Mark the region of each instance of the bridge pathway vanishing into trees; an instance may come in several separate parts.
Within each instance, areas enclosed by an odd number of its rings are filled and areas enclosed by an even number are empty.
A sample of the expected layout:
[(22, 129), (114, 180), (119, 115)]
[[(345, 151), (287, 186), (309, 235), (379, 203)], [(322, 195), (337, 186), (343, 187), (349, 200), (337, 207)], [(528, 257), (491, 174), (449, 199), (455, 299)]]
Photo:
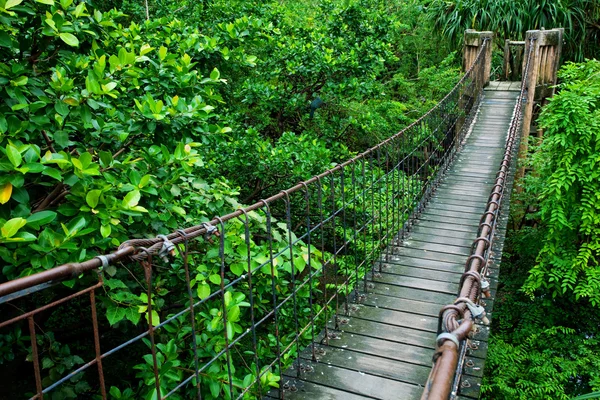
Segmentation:
[[(402, 131), (345, 163), (255, 204), (201, 224), (154, 238), (126, 240), (116, 252), (0, 284), (0, 305), (10, 304), (10, 312), (1, 312), (0, 330), (16, 326), (30, 333), (32, 367), (29, 392), (39, 399), (80, 374), (90, 374), (93, 388), (102, 399), (110, 398), (108, 388), (114, 385), (110, 362), (126, 362), (125, 348), (138, 355), (144, 340), (151, 351), (146, 358), (152, 398), (209, 398), (349, 399), (475, 399), (479, 397), (510, 196), (514, 178), (522, 172), (516, 168), (517, 154), (525, 155), (535, 104), (552, 95), (561, 48), (562, 28), (548, 31), (529, 31), (524, 42), (506, 42), (505, 67), (510, 66), (511, 51), (522, 60), (522, 82), (489, 82), (493, 33), (469, 31), (465, 32), (464, 77), (438, 105)], [(39, 318), (76, 299), (83, 304), (87, 295), (92, 348), (82, 356), (86, 363), (49, 382), (43, 376), (38, 352)], [(160, 324), (138, 323), (143, 332), (118, 344), (104, 340), (111, 328), (98, 316), (96, 294), (112, 278), (104, 275), (108, 266), (139, 263), (144, 273), (138, 282), (148, 303), (142, 307), (148, 321), (160, 314)], [(157, 267), (157, 255), (178, 272), (181, 285), (186, 285), (179, 312), (159, 309), (153, 272)], [(48, 291), (62, 280), (97, 272), (98, 280), (41, 306), (27, 312), (28, 298), (37, 292)], [(194, 268), (198, 255), (206, 255), (202, 262), (212, 262), (221, 277), (209, 293), (201, 296)], [(163, 371), (172, 341), (168, 324), (190, 331), (176, 342), (187, 376)], [(202, 334), (217, 331), (222, 338), (203, 342)], [(242, 380), (235, 373), (245, 365), (250, 373)], [(260, 280), (269, 282), (267, 286), (258, 286)]]
[[(319, 339), (314, 362), (310, 347), (303, 352), (300, 378), (296, 378), (294, 368), (288, 371), (284, 381), (288, 391), (285, 398), (294, 399), (420, 399), (429, 374), (438, 332), (438, 316), (443, 306), (454, 303), (465, 268), (465, 262), (471, 253), (471, 247), (477, 236), (481, 218), (485, 211), (505, 149), (508, 130), (520, 91), (486, 91), (471, 132), (467, 136), (462, 147), (423, 211), (403, 240), (397, 240), (384, 253), (368, 278), (366, 295), (358, 299), (351, 299), (348, 316), (338, 321), (338, 328), (330, 321), (331, 334), (328, 340)], [(480, 322), (468, 340), (459, 398), (478, 398), (490, 327)], [(503, 215), (496, 226), (494, 246), (490, 260), (488, 280), (492, 298), (481, 300), (490, 318), (497, 281), (499, 257), (507, 218)], [(509, 193), (514, 170), (507, 177), (507, 192)]]

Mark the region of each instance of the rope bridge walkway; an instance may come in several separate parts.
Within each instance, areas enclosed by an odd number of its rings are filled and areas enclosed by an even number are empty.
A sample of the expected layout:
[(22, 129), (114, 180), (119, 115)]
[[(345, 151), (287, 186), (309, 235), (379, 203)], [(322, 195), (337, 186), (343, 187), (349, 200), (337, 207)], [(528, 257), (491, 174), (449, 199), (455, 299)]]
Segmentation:
[[(465, 261), (471, 253), (471, 245), (476, 238), (481, 217), (485, 211), (489, 195), (496, 181), (497, 167), (502, 162), (509, 125), (520, 92), (485, 92), (476, 121), (459, 154), (404, 240), (397, 240), (388, 248), (367, 279), (367, 291), (365, 296), (350, 300), (348, 317), (342, 317), (338, 328), (330, 321), (331, 336), (326, 340), (319, 336), (315, 362), (309, 348), (301, 354), (300, 370), (305, 372), (296, 377), (295, 368), (289, 370), (284, 380), (290, 394), (285, 398), (296, 399), (360, 399), (419, 399), (429, 374), (438, 331), (438, 316), (442, 307), (455, 302), (465, 267)], [(487, 345), (488, 327), (480, 323), (467, 343), (468, 353), (461, 391), (463, 398), (477, 398)], [(494, 293), (496, 284), (497, 268), (488, 268), (491, 275), (486, 288)], [(489, 314), (494, 301), (486, 300), (481, 303)], [(495, 251), (501, 254), (501, 245)], [(495, 231), (497, 236), (504, 228)]]
[[(376, 146), (319, 175), (250, 206), (170, 234), (125, 241), (117, 251), (0, 284), (0, 334), (17, 327), (29, 333), (32, 367), (26, 378), (29, 387), (14, 388), (10, 398), (51, 398), (52, 393), (84, 376), (98, 398), (113, 398), (108, 389), (120, 383), (123, 369), (135, 367), (144, 378), (148, 398), (163, 399), (215, 398), (342, 399), (417, 399), (478, 398), (506, 220), (506, 207), (511, 189), (522, 126), (529, 126), (535, 89), (549, 69), (540, 64), (544, 47), (554, 45), (533, 33), (524, 41), (522, 83), (489, 86), (492, 33), (467, 32), (465, 39), (465, 75), (440, 103), (411, 125)], [(86, 341), (78, 357), (85, 360), (58, 376), (46, 377), (38, 349), (46, 336), (42, 322), (52, 313), (59, 314), (74, 301), (80, 308)], [(146, 315), (115, 335), (103, 315), (109, 309), (124, 316), (133, 309)], [(171, 271), (173, 286), (165, 288), (155, 277), (159, 269)], [(114, 302), (124, 290), (135, 293), (138, 303)], [(79, 276), (72, 291), (60, 283)], [(123, 281), (132, 274), (136, 282), (128, 287)], [(51, 299), (41, 307), (32, 297)], [(146, 369), (135, 365), (146, 362)]]

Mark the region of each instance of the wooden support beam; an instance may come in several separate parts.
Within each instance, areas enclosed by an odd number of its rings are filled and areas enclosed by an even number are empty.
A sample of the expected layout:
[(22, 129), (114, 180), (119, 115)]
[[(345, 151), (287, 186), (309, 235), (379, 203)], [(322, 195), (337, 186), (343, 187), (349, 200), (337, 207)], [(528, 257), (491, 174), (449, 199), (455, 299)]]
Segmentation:
[(488, 44), (485, 50), (482, 76), (479, 77), (484, 87), (489, 84), (491, 71), (491, 61), (494, 33), (490, 31), (479, 32), (474, 30), (469, 29), (465, 31), (464, 39), (463, 58), (463, 71), (466, 71), (472, 64), (475, 60), (479, 50), (485, 39), (488, 39)]
[(510, 40), (506, 38), (504, 48), (504, 59), (503, 66), (504, 78), (507, 82), (509, 80), (510, 70), (510, 59), (511, 55), (510, 48)]
[[(526, 35), (522, 69), (524, 78), (530, 51), (531, 52), (530, 63), (526, 83), (527, 96), (522, 123), (522, 132), (519, 150), (519, 167), (516, 174), (516, 179), (519, 180), (524, 176), (525, 170), (523, 163), (528, 151), (528, 144), (535, 104), (543, 104), (546, 99), (554, 94), (562, 46), (564, 28), (558, 28), (550, 30), (536, 30), (528, 31)], [(531, 38), (533, 42), (533, 47), (529, 46)], [(522, 191), (521, 187), (517, 186), (517, 191)]]

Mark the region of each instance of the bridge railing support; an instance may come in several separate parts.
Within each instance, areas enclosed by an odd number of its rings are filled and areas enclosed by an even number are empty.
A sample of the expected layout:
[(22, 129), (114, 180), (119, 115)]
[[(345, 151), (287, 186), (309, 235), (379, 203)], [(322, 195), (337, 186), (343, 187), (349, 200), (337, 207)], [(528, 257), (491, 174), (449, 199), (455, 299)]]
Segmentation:
[(482, 65), (482, 69), (477, 73), (479, 74), (478, 79), (484, 87), (488, 85), (490, 80), (491, 68), (492, 44), (494, 33), (490, 31), (479, 32), (474, 30), (469, 29), (465, 31), (464, 37), (463, 60), (463, 71), (466, 71), (472, 65), (476, 58), (480, 48), (486, 39), (488, 40), (488, 44), (485, 50), (484, 59)]
[[(487, 43), (482, 56), (483, 58), (475, 70), (472, 76), (476, 84), (464, 87), (465, 92), (460, 96), (459, 109), (466, 113), (477, 102), (483, 88), (489, 84), (491, 68), (491, 59), (493, 36), (493, 32), (486, 31), (484, 32), (478, 32), (470, 29), (465, 31), (463, 53), (463, 72), (468, 71), (477, 59), (478, 55), (487, 38)], [(465, 123), (465, 117), (462, 116), (457, 119), (455, 127), (455, 138), (457, 139), (461, 136), (462, 129)]]
[(519, 67), (522, 63), (525, 44), (525, 41), (516, 41), (505, 39), (504, 51), (503, 72), (502, 76), (505, 81), (519, 81), (521, 72)]
[[(555, 91), (555, 86), (557, 82), (557, 75), (562, 47), (563, 40), (564, 28), (557, 28), (550, 30), (531, 30), (526, 33), (525, 46), (523, 60), (523, 72), (530, 52), (532, 52), (530, 61), (531, 65), (525, 86), (527, 97), (524, 112), (522, 127), (522, 134), (519, 151), (519, 163), (526, 157), (528, 150), (528, 144), (532, 121), (536, 104), (545, 104), (548, 98), (552, 97)], [(525, 168), (522, 164), (518, 169), (516, 179), (518, 180), (524, 176)], [(533, 41), (533, 46), (529, 45), (531, 38)]]

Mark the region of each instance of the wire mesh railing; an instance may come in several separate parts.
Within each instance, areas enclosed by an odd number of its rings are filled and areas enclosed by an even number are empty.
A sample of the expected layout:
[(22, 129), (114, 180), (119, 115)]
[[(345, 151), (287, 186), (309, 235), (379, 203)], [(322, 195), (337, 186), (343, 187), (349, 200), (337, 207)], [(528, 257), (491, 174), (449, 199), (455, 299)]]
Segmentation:
[[(10, 398), (56, 398), (81, 397), (170, 399), (259, 398), (267, 395), (284, 398), (286, 369), (293, 364), (296, 377), (303, 373), (299, 354), (303, 351), (316, 360), (316, 340), (326, 342), (331, 335), (327, 321), (337, 330), (341, 318), (348, 313), (348, 304), (367, 292), (367, 277), (377, 269), (377, 261), (386, 258), (389, 244), (402, 239), (426, 204), (442, 173), (447, 169), (473, 117), (482, 91), (484, 41), (476, 60), (454, 88), (439, 103), (411, 125), (372, 148), (335, 167), (264, 200), (228, 214), (167, 235), (126, 241), (114, 252), (79, 263), (61, 265), (47, 271), (0, 284), (0, 335), (10, 336), (28, 360), (14, 358), (16, 380), (2, 389)], [(73, 312), (78, 324), (67, 333), (57, 322)], [(77, 277), (72, 290), (60, 282)], [(0, 368), (11, 368), (9, 361)], [(60, 343), (69, 343), (67, 350)]]
[(529, 40), (529, 55), (526, 61), (519, 96), (515, 104), (509, 126), (504, 155), (497, 173), (494, 185), (489, 196), (485, 211), (482, 215), (476, 238), (472, 245), (470, 255), (466, 261), (465, 270), (460, 281), (458, 299), (440, 310), (436, 351), (433, 358), (433, 366), (421, 399), (454, 399), (458, 397), (467, 345), (467, 340), (473, 329), (477, 329), (476, 322), (489, 324), (485, 310), (481, 303), (482, 298), (490, 297), (489, 266), (490, 253), (493, 245), (503, 199), (506, 194), (506, 188), (509, 183), (511, 172), (514, 171), (523, 117), (523, 105), (526, 99), (527, 79), (530, 69), (534, 40)]

